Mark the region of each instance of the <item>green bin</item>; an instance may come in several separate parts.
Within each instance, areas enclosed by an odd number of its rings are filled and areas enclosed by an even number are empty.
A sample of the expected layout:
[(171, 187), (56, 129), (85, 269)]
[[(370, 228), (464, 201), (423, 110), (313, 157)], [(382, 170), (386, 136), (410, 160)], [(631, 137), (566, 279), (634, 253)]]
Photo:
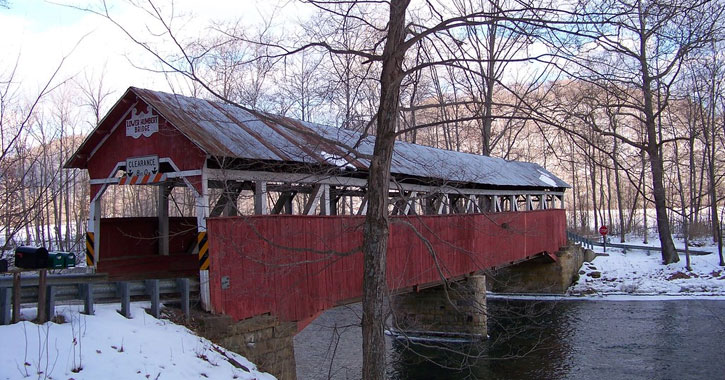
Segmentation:
[(49, 252), (48, 257), (48, 263), (47, 268), (54, 269), (60, 269), (66, 267), (66, 260), (64, 252)]
[(70, 268), (71, 267), (75, 267), (76, 263), (76, 257), (74, 253), (72, 252), (66, 252), (65, 255), (65, 266)]

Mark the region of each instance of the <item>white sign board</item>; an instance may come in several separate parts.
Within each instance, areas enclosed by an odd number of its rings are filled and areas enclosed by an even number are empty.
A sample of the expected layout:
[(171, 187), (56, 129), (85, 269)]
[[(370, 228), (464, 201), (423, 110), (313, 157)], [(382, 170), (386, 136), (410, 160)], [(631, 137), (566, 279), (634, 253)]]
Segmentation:
[(126, 160), (126, 171), (127, 175), (132, 176), (138, 176), (151, 175), (157, 173), (159, 170), (159, 160), (158, 156), (154, 155), (155, 156), (148, 156), (128, 158)]
[(135, 107), (132, 111), (130, 119), (126, 121), (126, 136), (132, 137), (137, 140), (140, 136), (149, 137), (154, 133), (158, 132), (158, 116), (152, 114), (151, 108), (149, 105), (147, 113), (140, 113)]

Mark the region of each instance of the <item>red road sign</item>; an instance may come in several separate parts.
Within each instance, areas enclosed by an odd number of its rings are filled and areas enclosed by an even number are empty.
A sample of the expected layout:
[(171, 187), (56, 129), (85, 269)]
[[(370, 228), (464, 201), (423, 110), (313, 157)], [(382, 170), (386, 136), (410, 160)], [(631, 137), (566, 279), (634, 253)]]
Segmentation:
[(603, 236), (607, 235), (608, 231), (608, 230), (607, 226), (601, 226), (599, 229), (599, 233)]

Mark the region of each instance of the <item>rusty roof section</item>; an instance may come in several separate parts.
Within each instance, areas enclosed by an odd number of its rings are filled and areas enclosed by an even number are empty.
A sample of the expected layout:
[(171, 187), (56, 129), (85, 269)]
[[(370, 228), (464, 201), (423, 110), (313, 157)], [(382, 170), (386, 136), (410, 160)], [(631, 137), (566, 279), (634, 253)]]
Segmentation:
[[(363, 136), (354, 131), (302, 121), (252, 110), (236, 105), (138, 88), (130, 87), (124, 95), (68, 162), (65, 167), (85, 168), (86, 164), (84, 157), (103, 141), (99, 136), (109, 132), (101, 130), (111, 124), (125, 112), (124, 108), (133, 103), (133, 94), (144, 101), (208, 155), (220, 158), (233, 158), (335, 166), (342, 168), (367, 171), (370, 161), (364, 157), (372, 155), (375, 136)], [(478, 185), (504, 187), (567, 188), (569, 185), (537, 164), (502, 159), (440, 149), (398, 141), (395, 145), (391, 173), (397, 176), (427, 178), (448, 182), (470, 183)]]

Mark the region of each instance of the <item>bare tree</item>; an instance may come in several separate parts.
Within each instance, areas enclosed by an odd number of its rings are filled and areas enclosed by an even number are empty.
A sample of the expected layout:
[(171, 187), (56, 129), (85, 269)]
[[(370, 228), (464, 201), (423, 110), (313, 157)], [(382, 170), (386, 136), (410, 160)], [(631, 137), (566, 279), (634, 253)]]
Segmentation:
[(716, 2), (706, 1), (655, 0), (651, 1), (633, 0), (618, 0), (610, 2), (582, 0), (574, 8), (571, 28), (555, 28), (549, 37), (552, 47), (560, 51), (562, 31), (570, 34), (574, 42), (569, 49), (561, 54), (572, 65), (564, 68), (573, 76), (595, 85), (602, 91), (611, 92), (616, 95), (623, 112), (638, 119), (644, 127), (645, 133), (643, 142), (634, 140), (625, 132), (596, 129), (598, 133), (613, 137), (647, 153), (652, 177), (652, 189), (657, 217), (657, 225), (662, 248), (662, 261), (666, 264), (677, 262), (679, 258), (673, 243), (667, 213), (667, 205), (662, 152), (663, 146), (679, 136), (665, 137), (658, 120), (671, 100), (671, 89), (679, 77), (683, 63), (693, 52), (708, 46), (722, 29), (723, 9)]
[(105, 67), (97, 76), (89, 72), (85, 72), (82, 80), (76, 80), (79, 89), (82, 95), (80, 106), (86, 107), (91, 111), (93, 118), (89, 123), (92, 128), (96, 127), (100, 121), (105, 108), (105, 104), (113, 93), (112, 91), (108, 90), (104, 84), (105, 72)]
[(690, 69), (691, 87), (689, 92), (694, 97), (692, 106), (696, 109), (692, 116), (697, 118), (701, 124), (702, 132), (698, 135), (702, 138), (706, 158), (708, 193), (712, 226), (712, 238), (718, 245), (718, 252), (721, 266), (725, 266), (722, 247), (723, 243), (721, 221), (718, 214), (718, 206), (719, 200), (717, 191), (720, 180), (717, 173), (718, 161), (717, 153), (722, 147), (718, 142), (718, 137), (725, 126), (722, 121), (723, 115), (721, 110), (718, 121), (718, 104), (725, 108), (725, 62), (718, 54), (713, 43), (713, 47), (691, 64)]
[(58, 74), (65, 61), (64, 57), (45, 82), (41, 84), (41, 89), (27, 101), (22, 101), (23, 94), (16, 76), (17, 65), (8, 72), (0, 77), (0, 150), (0, 176), (3, 180), (0, 186), (1, 197), (6, 206), (0, 216), (2, 223), (0, 231), (4, 236), (2, 251), (12, 248), (17, 242), (15, 238), (20, 238), (26, 243), (31, 243), (34, 234), (36, 241), (44, 242), (46, 236), (50, 237), (51, 233), (39, 224), (37, 220), (50, 220), (47, 209), (42, 207), (49, 201), (53, 199), (55, 178), (46, 171), (51, 165), (49, 154), (51, 140), (43, 128), (45, 121), (39, 110), (46, 98), (65, 82), (57, 80)]

